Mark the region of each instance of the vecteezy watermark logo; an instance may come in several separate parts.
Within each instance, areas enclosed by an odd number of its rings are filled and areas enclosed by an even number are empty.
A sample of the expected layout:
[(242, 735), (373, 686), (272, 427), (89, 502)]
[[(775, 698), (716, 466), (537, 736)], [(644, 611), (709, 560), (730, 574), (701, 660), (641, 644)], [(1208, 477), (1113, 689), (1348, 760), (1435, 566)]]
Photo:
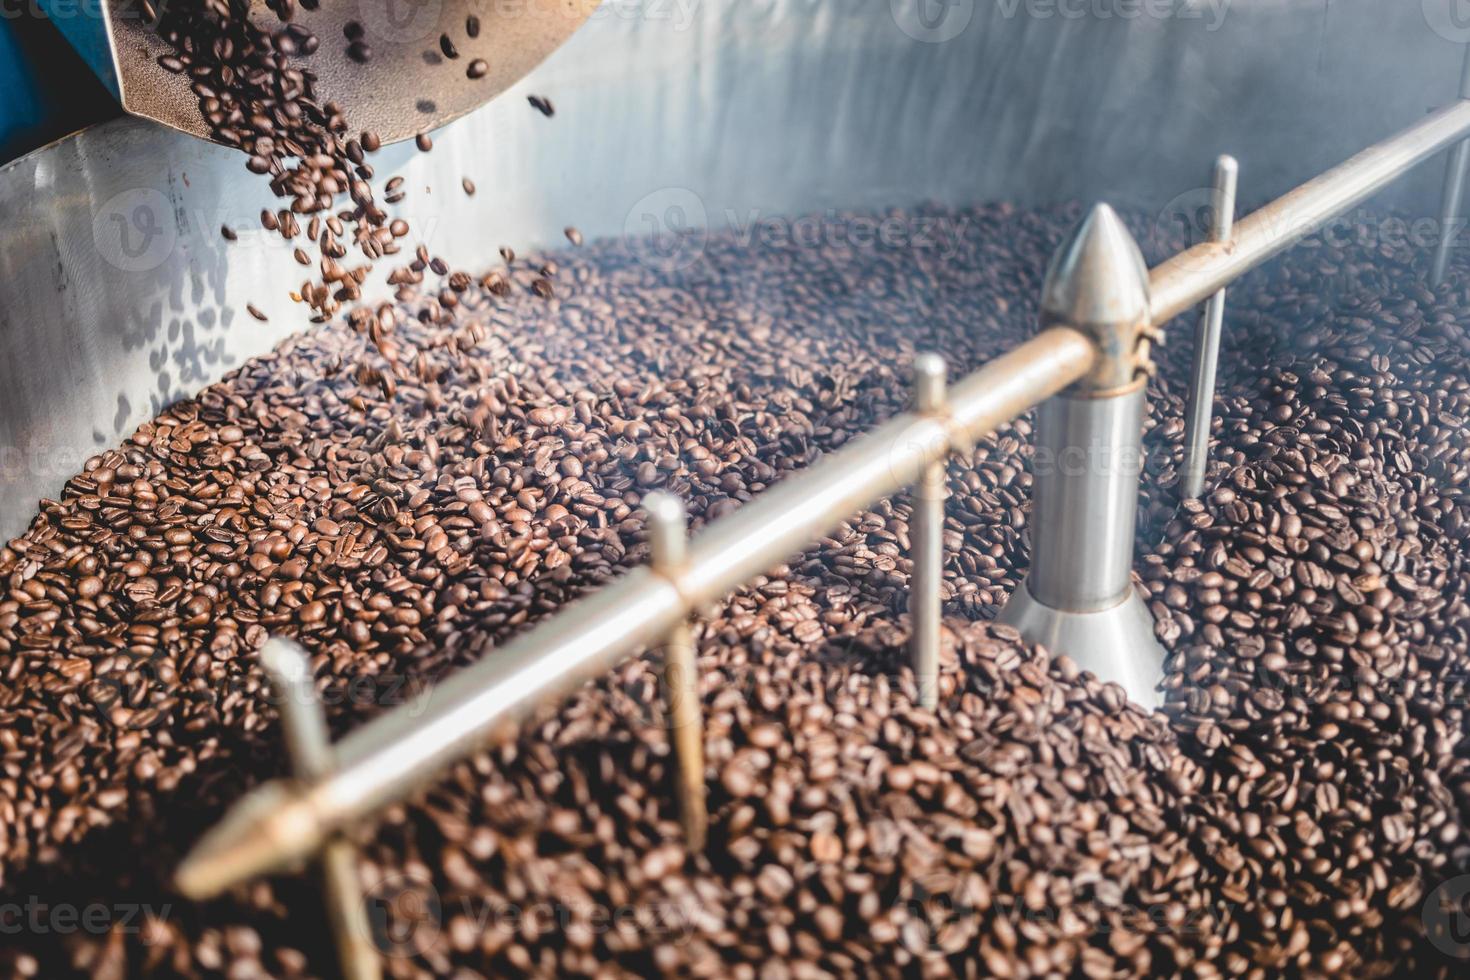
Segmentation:
[(640, 199), (628, 213), (624, 228), (625, 235), (634, 242), (637, 258), (645, 264), (665, 272), (682, 270), (697, 262), (703, 254), (708, 240), (708, 216), (703, 200), (689, 188), (671, 187), (657, 190)]
[(102, 936), (114, 932), (133, 934), (143, 933), (145, 946), (148, 942), (145, 924), (149, 921), (166, 921), (172, 912), (172, 904), (163, 904), (156, 907), (146, 903), (89, 904), (82, 906), (64, 902), (52, 903), (33, 895), (29, 895), (23, 903), (19, 901), (0, 903), (0, 935), (70, 935), (83, 932), (96, 936)]
[[(102, 8), (103, 0), (0, 0), (0, 21), (26, 19), (61, 21), (85, 19), (101, 22), (103, 18)], [(116, 11), (113, 15), (121, 19), (138, 19), (143, 16), (136, 8), (137, 4), (128, 4), (125, 9)]]
[(1208, 33), (1218, 30), (1227, 15), (1232, 0), (996, 0), (1001, 17), (1009, 20), (1021, 15), (1034, 20), (1072, 20), (1091, 19), (1101, 21), (1116, 20), (1129, 21), (1142, 19), (1161, 20), (1200, 21)]
[(950, 441), (944, 425), (932, 419), (920, 418), (896, 434), (886, 453), (888, 468), (894, 482), (906, 485), (911, 484), (924, 461), (944, 459)]
[(723, 214), (724, 225), (740, 248), (758, 247), (777, 250), (830, 248), (860, 250), (884, 249), (909, 251), (936, 250), (949, 254), (961, 246), (971, 223), (970, 217), (949, 217), (942, 215), (893, 213), (882, 216), (853, 215), (843, 219), (835, 210), (792, 218), (765, 215), (758, 209), (745, 210), (726, 209)]
[(904, 946), (917, 955), (927, 948), (948, 952), (957, 952), (974, 939), (990, 903), (985, 885), (971, 878), (947, 871), (935, 871), (921, 874), (911, 882), (898, 899), (911, 925), (902, 931)]
[(927, 43), (942, 43), (954, 39), (966, 30), (974, 16), (976, 0), (889, 0), (892, 16), (898, 27), (908, 36), (915, 40)]
[(1183, 902), (1169, 901), (1139, 904), (1129, 901), (1122, 887), (1104, 882), (1092, 896), (1076, 897), (1064, 907), (1047, 902), (1037, 906), (995, 900), (990, 887), (977, 875), (938, 870), (918, 875), (897, 897), (897, 912), (907, 923), (901, 935), (906, 948), (918, 955), (926, 946), (952, 955), (970, 947), (984, 922), (1003, 918), (1018, 930), (1040, 927), (1050, 933), (1066, 916), (1090, 923), (1092, 931), (1104, 935), (1114, 932), (1160, 934), (1182, 936), (1211, 934), (1235, 906), (1223, 901), (1200, 907), (1187, 907)]
[(358, 0), (358, 9), (367, 40), (406, 44), (423, 42), (438, 33), (443, 6), (442, 0)]
[(883, 250), (935, 252), (942, 260), (962, 248), (969, 235), (971, 218), (896, 211), (883, 214), (841, 214), (835, 210), (792, 217), (765, 214), (760, 208), (727, 208), (716, 214), (708, 213), (702, 200), (690, 190), (676, 187), (657, 190), (634, 204), (625, 221), (624, 232), (639, 262), (666, 272), (689, 267), (707, 251), (712, 233), (722, 234), (722, 247), (784, 251), (830, 249), (839, 252)]
[(75, 474), (81, 464), (95, 449), (90, 446), (67, 446), (42, 444), (23, 447), (13, 446), (0, 446), (0, 480), (10, 481), (28, 477), (40, 477), (55, 480), (66, 480)]
[[(667, 24), (676, 32), (686, 32), (692, 25), (702, 0), (603, 0), (589, 16), (589, 21), (612, 19)], [(579, 9), (575, 4), (567, 8), (568, 13), (576, 13)]]
[(1191, 189), (1178, 195), (1168, 202), (1156, 215), (1153, 232), (1159, 242), (1172, 242), (1182, 237), (1182, 247), (1186, 249), (1211, 240), (1214, 223), (1214, 192), (1210, 187)]
[[(26, 19), (60, 21), (67, 21), (83, 19), (102, 22), (104, 0), (0, 0), (0, 21)], [(150, 20), (148, 13), (137, 3), (114, 5), (109, 15), (116, 20), (140, 20), (154, 26), (167, 10), (167, 0), (154, 0), (153, 9), (154, 19)]]
[(433, 948), (439, 939), (444, 919), (442, 903), (437, 889), (425, 878), (394, 872), (384, 877), (365, 893), (364, 898), (371, 937), (377, 949), (386, 956), (411, 959)]
[(564, 934), (575, 926), (600, 935), (630, 927), (639, 933), (676, 946), (688, 942), (695, 930), (697, 909), (688, 901), (610, 905), (552, 898), (519, 903), (488, 901), (467, 896), (451, 899), (447, 909), (436, 887), (422, 876), (392, 872), (365, 893), (367, 919), (372, 941), (384, 957), (413, 958), (426, 954), (446, 941), (442, 928), (447, 919), (468, 922), (477, 934), (492, 930), (519, 933), (526, 929), (542, 936), (555, 930)]
[(159, 191), (149, 188), (134, 188), (117, 194), (104, 203), (94, 215), (93, 228), (94, 243), (99, 253), (108, 263), (125, 272), (145, 272), (154, 270), (163, 264), (173, 252), (176, 242), (176, 230), (170, 218), (172, 209), (168, 199)]
[(1459, 960), (1470, 960), (1470, 875), (1461, 875), (1443, 882), (1428, 895), (1422, 909), (1422, 918), (1427, 938), (1435, 948), (1446, 955)]
[[(261, 690), (253, 676), (240, 672), (204, 689), (185, 692), (181, 700), (205, 706), (218, 705), (232, 698), (245, 697), (280, 709), (291, 699), (308, 696), (313, 704), (332, 709), (347, 707), (403, 708), (409, 717), (419, 717), (427, 708), (432, 687), (424, 678), (400, 674), (360, 675), (339, 680), (320, 690), (313, 687), (309, 695), (296, 691), (281, 693), (273, 685)], [(94, 678), (84, 686), (84, 696), (102, 719), (124, 730), (141, 731), (168, 722), (171, 715), (148, 707), (130, 707), (132, 691), (144, 682), (157, 691), (168, 686), (160, 680), (166, 659), (161, 651), (150, 658), (134, 661), (127, 673)]]
[(1458, 44), (1470, 42), (1470, 0), (1421, 0), (1422, 12), (1427, 23), (1434, 32), (1444, 38)]
[[(1318, 248), (1344, 249), (1353, 248), (1426, 251), (1443, 244), (1452, 249), (1463, 249), (1470, 245), (1470, 222), (1458, 217), (1447, 224), (1435, 217), (1384, 214), (1361, 208), (1321, 222), (1259, 212), (1250, 216), (1254, 236), (1294, 246), (1302, 250)], [(1170, 201), (1156, 214), (1151, 231), (1154, 245), (1189, 250), (1213, 240), (1214, 214), (1214, 191), (1203, 186), (1183, 192)], [(1211, 263), (1213, 257), (1208, 249), (1197, 256), (1170, 261), (1183, 261), (1187, 267)]]

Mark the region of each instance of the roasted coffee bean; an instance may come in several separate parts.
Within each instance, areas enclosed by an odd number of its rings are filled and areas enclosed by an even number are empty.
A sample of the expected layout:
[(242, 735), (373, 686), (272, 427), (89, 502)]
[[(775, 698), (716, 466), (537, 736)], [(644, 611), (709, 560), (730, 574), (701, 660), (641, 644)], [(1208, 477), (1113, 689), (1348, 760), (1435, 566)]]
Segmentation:
[(466, 72), (467, 77), (473, 80), (477, 80), (484, 77), (488, 74), (489, 68), (488, 62), (483, 59), (477, 59), (471, 61), (467, 67)]
[[(1033, 414), (1003, 426), (951, 461), (945, 516), (945, 634), (938, 708), (921, 709), (907, 654), (908, 495), (878, 502), (696, 618), (712, 838), (704, 855), (681, 850), (657, 649), (541, 711), (511, 743), (473, 755), (361, 837), (368, 884), (426, 883), (440, 916), (421, 955), (384, 958), (391, 976), (556, 975), (1458, 976), (1427, 935), (1423, 908), (1470, 866), (1461, 828), (1470, 798), (1463, 737), (1467, 670), (1463, 423), (1470, 410), (1460, 264), (1442, 294), (1423, 286), (1423, 257), (1377, 244), (1295, 251), (1233, 286), (1207, 499), (1181, 504), (1176, 490), (1190, 345), (1161, 348), (1150, 394), (1138, 577), (1168, 648), (1164, 710), (1147, 713), (1060, 653), (1023, 645), (1013, 629), (986, 623), (1025, 574)], [(387, 710), (648, 558), (640, 498), (653, 485), (680, 493), (697, 525), (716, 520), (907, 407), (907, 367), (917, 350), (943, 349), (957, 378), (1035, 333), (1037, 284), (1051, 248), (1079, 212), (995, 206), (840, 217), (824, 244), (775, 246), (711, 232), (694, 266), (663, 268), (653, 243), (608, 241), (463, 275), (424, 248), (410, 259), (397, 299), (330, 321), (179, 402), (86, 464), (0, 554), (5, 779), (0, 782), (0, 900), (171, 906), (132, 932), (0, 936), (0, 955), (24, 974), (330, 975), (335, 961), (312, 880), (272, 877), (198, 908), (180, 906), (167, 885), (182, 849), (250, 785), (288, 772), (275, 703), (252, 657), (269, 632), (295, 636), (309, 649), (334, 734)], [(957, 229), (942, 264), (914, 249), (851, 247), (861, 219)], [(534, 270), (556, 270), (558, 301), (537, 302)], [(321, 268), (337, 289), (355, 280), (337, 259)], [(1155, 258), (1180, 244), (1144, 241)]]
[[(370, 264), (398, 249), (385, 230), (391, 219), (375, 199), (369, 182), (372, 170), (364, 155), (378, 150), (379, 141), (365, 133), (361, 142), (342, 138), (348, 127), (341, 107), (316, 95), (316, 74), (293, 63), (299, 57), (311, 56), (319, 46), (319, 38), (304, 25), (291, 22), (297, 5), (289, 0), (276, 0), (268, 5), (281, 23), (272, 31), (267, 18), (251, 19), (246, 6), (210, 0), (192, 0), (159, 8), (148, 25), (175, 52), (159, 60), (166, 69), (190, 75), (204, 122), (217, 141), (241, 150), (249, 171), (269, 178), (272, 191), (291, 205), (280, 214), (331, 218), (325, 231), (312, 230), (310, 247), (319, 250), (322, 261), (343, 259), (354, 246), (367, 264), (345, 270), (354, 281), (347, 286), (341, 278), (308, 283), (291, 295), (308, 306), (314, 322), (328, 318), (357, 299)], [(364, 65), (372, 58), (363, 27), (356, 20), (344, 25), (349, 57)], [(288, 239), (299, 229), (279, 218), (262, 225)], [(226, 227), (221, 234), (234, 242), (234, 232)]]

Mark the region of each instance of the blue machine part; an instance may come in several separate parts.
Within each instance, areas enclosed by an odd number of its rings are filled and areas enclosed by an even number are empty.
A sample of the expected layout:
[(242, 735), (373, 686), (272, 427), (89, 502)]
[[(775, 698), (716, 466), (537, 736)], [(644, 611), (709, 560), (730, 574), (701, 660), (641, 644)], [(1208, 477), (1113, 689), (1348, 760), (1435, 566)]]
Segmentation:
[(100, 78), (104, 86), (116, 97), (119, 90), (106, 21), (103, 15), (101, 0), (29, 0), (33, 5), (68, 42), (72, 48)]
[(83, 126), (120, 115), (118, 104), (83, 61), (48, 21), (36, 14), (34, 4), (28, 3), (14, 9), (0, 3), (0, 165)]
[(17, 36), (8, 19), (0, 19), (0, 93), (5, 93), (0, 99), (0, 159), (8, 159), (12, 141), (19, 140), (26, 131), (36, 128), (46, 116), (42, 91)]

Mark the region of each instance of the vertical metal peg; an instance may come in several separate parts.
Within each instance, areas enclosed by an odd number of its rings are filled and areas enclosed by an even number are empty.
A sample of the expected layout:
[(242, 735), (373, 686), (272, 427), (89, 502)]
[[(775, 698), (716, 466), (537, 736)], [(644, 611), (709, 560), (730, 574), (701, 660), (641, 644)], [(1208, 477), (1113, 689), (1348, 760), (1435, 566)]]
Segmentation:
[[(1453, 146), (1449, 154), (1442, 195), (1442, 204), (1438, 240), (1431, 273), (1431, 284), (1436, 287), (1442, 284), (1447, 272), (1452, 245), (1459, 234), (1466, 167), (1470, 160), (1470, 140), (1463, 140)], [(1467, 46), (1459, 90), (1459, 99), (1470, 99), (1470, 46)]]
[[(911, 655), (922, 708), (934, 709), (937, 705), (940, 640), (942, 614), (941, 589), (943, 578), (943, 532), (947, 461), (937, 461), (926, 466), (912, 491), (912, 518), (910, 530), (913, 559), (910, 591)], [(940, 414), (946, 411), (946, 364), (938, 354), (926, 353), (918, 356), (914, 363), (914, 408), (920, 414)]]
[[(299, 646), (285, 639), (270, 638), (258, 657), (278, 696), (284, 737), (295, 776), (303, 781), (315, 781), (328, 775), (336, 764), (323, 709), (317, 698), (308, 656)], [(371, 932), (357, 870), (355, 850), (349, 841), (339, 838), (330, 842), (321, 853), (321, 865), (327, 910), (343, 976), (349, 980), (378, 980), (382, 976), (380, 957)]]
[[(1185, 499), (1197, 498), (1202, 494), (1208, 464), (1211, 428), (1213, 417), (1218, 362), (1227, 290), (1223, 288), (1210, 297), (1196, 329), (1186, 426), (1187, 441), (1181, 477), (1181, 496)], [(1233, 231), (1238, 179), (1238, 163), (1232, 156), (1222, 155), (1216, 161), (1213, 180), (1211, 239), (1216, 242), (1228, 241)]]
[[(690, 852), (703, 851), (707, 832), (704, 768), (704, 732), (696, 660), (691, 630), (687, 622), (682, 622), (664, 638), (665, 656), (663, 684), (666, 703), (668, 707), (670, 735), (676, 758), (676, 793), (687, 847)], [(649, 523), (652, 568), (658, 573), (671, 577), (679, 576), (687, 562), (687, 518), (683, 501), (670, 494), (659, 492), (650, 495), (643, 501)]]

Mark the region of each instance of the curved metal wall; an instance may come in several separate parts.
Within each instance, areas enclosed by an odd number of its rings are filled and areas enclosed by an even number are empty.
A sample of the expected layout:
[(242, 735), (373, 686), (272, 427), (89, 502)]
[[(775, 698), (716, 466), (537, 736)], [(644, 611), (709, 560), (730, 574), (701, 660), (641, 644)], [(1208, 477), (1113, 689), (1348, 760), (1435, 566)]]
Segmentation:
[[(1210, 160), (1224, 150), (1240, 157), (1245, 206), (1275, 195), (1400, 128), (1455, 93), (1465, 38), (1425, 15), (1425, 1), (1337, 0), (1331, 4), (1235, 0), (1214, 20), (1212, 0), (1159, 0), (1146, 7), (1170, 16), (1102, 16), (1139, 7), (1135, 0), (608, 0), (584, 29), (519, 87), (439, 134), (429, 156), (398, 145), (380, 153), (379, 175), (404, 174), (411, 193), (402, 210), (432, 250), (470, 268), (501, 244), (559, 245), (563, 226), (577, 223), (589, 237), (645, 233), (679, 219), (725, 229), (762, 217), (855, 207), (1008, 199), (1026, 203), (1098, 198), (1155, 208), (1207, 185)], [(187, 395), (307, 324), (285, 293), (301, 277), (288, 249), (258, 230), (256, 214), (273, 199), (233, 153), (132, 119), (99, 125), (0, 170), (0, 533), (16, 533), (90, 453), (115, 444), (169, 401)], [(1434, 213), (1441, 168), (1435, 163), (1393, 189), (1384, 200), (1426, 216)], [(529, 92), (553, 96), (560, 112), (547, 121), (524, 103)], [(457, 190), (462, 175), (476, 179), (480, 193), (469, 202)], [(241, 230), (241, 242), (227, 246), (217, 231), (222, 222)], [(271, 315), (264, 325), (244, 314), (249, 301)]]

